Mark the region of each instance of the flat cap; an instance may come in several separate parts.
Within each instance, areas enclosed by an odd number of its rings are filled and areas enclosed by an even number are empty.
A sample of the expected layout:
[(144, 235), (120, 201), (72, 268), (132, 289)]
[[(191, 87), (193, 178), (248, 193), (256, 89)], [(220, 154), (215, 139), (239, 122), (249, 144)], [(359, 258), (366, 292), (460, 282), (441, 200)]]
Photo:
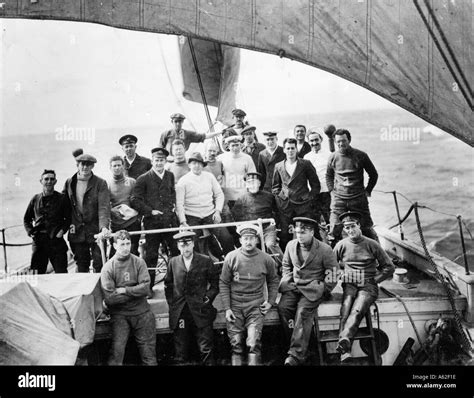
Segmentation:
[(188, 230), (189, 231), (183, 231), (176, 234), (172, 237), (177, 241), (181, 241), (184, 242), (188, 241), (192, 241), (196, 235), (197, 234), (193, 232)]
[(263, 135), (265, 136), (272, 137), (277, 135), (278, 133), (274, 131), (267, 131), (269, 132), (264, 132)]
[(129, 134), (122, 136), (119, 140), (119, 144), (122, 145), (128, 144), (131, 143), (137, 143), (138, 139), (136, 136)]
[(235, 116), (246, 116), (246, 112), (240, 109), (234, 109), (233, 111), (232, 109), (232, 114)]
[(258, 172), (249, 172), (244, 176), (244, 180), (252, 180), (256, 178), (260, 180), (262, 179), (262, 174)]
[(303, 225), (304, 225), (315, 228), (318, 226), (318, 222), (316, 220), (306, 217), (294, 217), (293, 220), (293, 222), (302, 224)]
[(75, 158), (77, 162), (85, 162), (96, 163), (97, 161), (97, 159), (93, 156), (89, 154), (81, 154)]
[(240, 236), (247, 235), (253, 235), (257, 236), (259, 233), (259, 227), (255, 225), (250, 223), (245, 223), (247, 224), (242, 224), (237, 227), (237, 232)]
[(242, 143), (243, 137), (239, 135), (232, 135), (225, 138), (225, 143), (228, 144), (234, 142)]
[(168, 151), (164, 148), (160, 147), (156, 147), (151, 150), (151, 154), (157, 153), (165, 157), (168, 157), (169, 155), (169, 151)]
[(207, 164), (207, 163), (203, 158), (200, 152), (195, 152), (189, 157), (188, 162), (189, 163), (192, 161), (197, 161), (202, 163), (205, 168)]
[(245, 127), (241, 130), (240, 134), (243, 135), (247, 133), (253, 132), (257, 129), (255, 128), (257, 127), (249, 125)]
[(179, 113), (175, 113), (170, 116), (171, 120), (175, 119), (180, 120), (184, 120), (185, 118), (185, 116), (183, 114)]
[(348, 211), (343, 213), (339, 216), (339, 219), (343, 224), (346, 223), (360, 222), (362, 215), (358, 212), (352, 211)]

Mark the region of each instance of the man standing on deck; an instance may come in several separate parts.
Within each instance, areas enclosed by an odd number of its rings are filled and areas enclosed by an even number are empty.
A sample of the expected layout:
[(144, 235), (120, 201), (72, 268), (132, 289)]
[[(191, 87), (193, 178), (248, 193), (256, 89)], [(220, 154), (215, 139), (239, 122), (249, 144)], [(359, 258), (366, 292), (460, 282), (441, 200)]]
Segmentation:
[(202, 365), (213, 365), (215, 360), (213, 354), (214, 349), (213, 322), (217, 313), (212, 304), (219, 291), (219, 268), (213, 264), (210, 258), (194, 251), (194, 241), (196, 234), (190, 231), (185, 231), (174, 235), (181, 255), (170, 258), (166, 276), (164, 280), (166, 298), (169, 308), (169, 324), (174, 336), (175, 354), (175, 362), (184, 363), (189, 359), (189, 350), (192, 336), (196, 339), (200, 353)]
[(321, 302), (327, 297), (336, 285), (336, 281), (326, 280), (326, 274), (329, 270), (332, 274), (337, 268), (336, 258), (329, 245), (315, 239), (314, 233), (319, 224), (314, 220), (303, 217), (294, 217), (296, 238), (288, 243), (283, 258), (282, 278), (280, 283), (279, 290), (282, 294), (278, 308), (283, 329), (290, 346), (287, 357), (284, 364), (290, 366), (302, 365), (306, 361), (309, 342), (317, 309)]
[[(315, 214), (314, 203), (320, 190), (320, 184), (315, 170), (311, 163), (307, 160), (297, 158), (296, 139), (292, 138), (286, 138), (283, 143), (286, 160), (282, 161), (275, 165), (272, 187), (272, 192), (275, 196), (280, 214), (280, 226), (281, 232), (280, 239), (280, 245), (283, 250), (292, 238), (290, 228), (293, 218), (299, 216), (319, 219)], [(317, 228), (315, 232), (318, 239), (320, 238), (319, 231)], [(311, 190), (307, 187), (310, 186)]]
[(265, 145), (257, 141), (255, 132), (256, 128), (255, 126), (247, 126), (242, 130), (241, 134), (244, 139), (242, 150), (243, 153), (249, 154), (257, 168), (258, 162), (259, 153), (265, 149)]
[(125, 172), (127, 176), (136, 180), (139, 176), (151, 169), (151, 162), (148, 158), (139, 156), (136, 152), (138, 138), (136, 136), (129, 134), (123, 136), (119, 139), (119, 143), (122, 147), (125, 154), (124, 158), (124, 164)]
[(68, 248), (63, 236), (68, 230), (70, 224), (71, 212), (70, 205), (65, 195), (54, 190), (55, 185), (57, 181), (55, 170), (44, 170), (41, 175), (40, 182), (43, 187), (42, 193), (36, 194), (31, 200), (24, 215), (24, 226), (27, 233), (33, 240), (31, 263), (30, 268), (37, 271), (40, 274), (45, 274), (47, 269), (48, 259), (51, 263), (55, 273), (67, 273), (67, 254)]
[[(378, 298), (378, 284), (391, 276), (394, 271), (394, 267), (390, 259), (378, 242), (362, 235), (360, 222), (361, 214), (349, 211), (339, 216), (348, 237), (338, 242), (334, 249), (337, 260), (345, 271), (342, 277), (343, 296), (340, 313), (341, 317), (337, 350), (341, 355), (342, 362), (351, 357), (351, 350), (352, 340), (357, 332), (360, 323), (372, 304)], [(376, 274), (377, 267), (381, 269), (382, 273)]]
[(297, 150), (297, 157), (300, 158), (304, 158), (305, 155), (311, 151), (311, 147), (310, 146), (306, 140), (306, 126), (302, 125), (296, 125), (294, 128), (294, 136), (297, 142), (296, 148)]
[(258, 172), (262, 175), (262, 189), (267, 192), (272, 192), (272, 182), (274, 171), (275, 165), (281, 161), (285, 160), (286, 156), (284, 152), (282, 147), (278, 145), (277, 132), (270, 131), (262, 133), (266, 138), (266, 149), (262, 150), (259, 154), (257, 168)]
[(186, 153), (184, 141), (177, 139), (173, 141), (172, 147), (174, 156), (174, 161), (166, 163), (165, 169), (173, 173), (175, 180), (176, 185), (182, 176), (186, 175), (190, 171), (189, 166), (187, 161), (186, 163), (185, 151)]
[(156, 366), (156, 339), (155, 318), (147, 301), (147, 295), (149, 291), (150, 278), (145, 261), (137, 256), (131, 254), (131, 241), (129, 233), (123, 229), (115, 234), (113, 243), (116, 253), (103, 267), (101, 275), (101, 283), (106, 308), (111, 315), (112, 337), (112, 342), (108, 361), (108, 365), (122, 365), (126, 346), (130, 333), (134, 336), (143, 365)]
[[(138, 178), (132, 194), (131, 200), (132, 206), (138, 210), (140, 215), (144, 216), (143, 222), (145, 230), (171, 228), (177, 226), (175, 210), (176, 198), (174, 175), (170, 172), (164, 169), (169, 152), (165, 148), (156, 147), (151, 150), (152, 158), (152, 169)], [(168, 247), (171, 256), (177, 255), (178, 252), (171, 233), (161, 233), (159, 234), (147, 234), (145, 248), (146, 252), (145, 259), (150, 272), (151, 284), (152, 288), (155, 280), (155, 268), (157, 265), (160, 244), (165, 243)]]
[(207, 133), (200, 134), (193, 131), (187, 130), (182, 129), (183, 121), (185, 120), (185, 116), (179, 113), (171, 114), (171, 123), (173, 124), (173, 128), (162, 133), (160, 139), (159, 145), (163, 148), (167, 149), (172, 158), (174, 156), (173, 151), (172, 145), (174, 140), (179, 139), (184, 142), (184, 146), (186, 151), (188, 150), (191, 143), (199, 143), (205, 140), (221, 134), (221, 132)]
[(247, 115), (246, 112), (241, 109), (233, 109), (232, 112), (233, 118), (235, 122), (234, 124), (230, 126), (236, 133), (236, 134), (241, 135), (244, 128), (250, 124), (245, 120), (245, 119)]
[(71, 215), (71, 225), (69, 229), (68, 238), (78, 268), (78, 272), (89, 272), (91, 258), (95, 272), (100, 272), (103, 264), (100, 250), (93, 235), (100, 233), (107, 238), (109, 233), (110, 217), (110, 195), (106, 181), (92, 173), (94, 166), (97, 161), (92, 155), (82, 153), (82, 149), (73, 153), (77, 163), (77, 173), (67, 180), (64, 187), (63, 192), (67, 197), (72, 208)]
[[(351, 147), (351, 135), (349, 131), (344, 129), (338, 129), (335, 133), (335, 143), (338, 150), (330, 155), (327, 167), (326, 181), (328, 189), (331, 194), (331, 202), (330, 229), (328, 237), (334, 247), (337, 241), (341, 239), (342, 225), (338, 216), (347, 211), (354, 211), (361, 214), (361, 228), (364, 235), (370, 238), (378, 241), (377, 235), (373, 228), (373, 223), (369, 209), (368, 200), (378, 180), (378, 174), (375, 167), (366, 153), (355, 148)], [(364, 185), (364, 169), (367, 173), (369, 178), (366, 188)]]
[[(275, 303), (278, 287), (278, 278), (275, 263), (271, 257), (257, 248), (257, 237), (259, 230), (254, 224), (244, 224), (238, 227), (237, 231), (241, 237), (241, 247), (227, 254), (222, 269), (219, 285), (227, 323), (227, 330), (232, 352), (232, 366), (242, 366), (246, 343), (248, 349), (248, 365), (261, 365), (261, 339), (264, 317)], [(266, 281), (268, 289), (268, 300), (264, 299), (264, 285)], [(245, 340), (245, 332), (247, 332), (247, 337)]]
[(310, 161), (315, 169), (321, 186), (321, 190), (316, 199), (317, 212), (322, 215), (326, 223), (329, 224), (330, 207), (331, 197), (326, 184), (326, 177), (327, 165), (330, 154), (329, 150), (323, 149), (322, 146), (323, 138), (321, 129), (316, 128), (310, 128), (308, 134), (308, 139), (312, 151), (305, 155), (304, 159)]

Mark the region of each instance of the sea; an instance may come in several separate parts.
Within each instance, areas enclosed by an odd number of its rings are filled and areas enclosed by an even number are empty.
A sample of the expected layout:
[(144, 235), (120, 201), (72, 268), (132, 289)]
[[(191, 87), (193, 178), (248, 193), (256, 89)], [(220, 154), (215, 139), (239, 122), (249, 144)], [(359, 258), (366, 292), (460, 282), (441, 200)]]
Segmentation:
[[(430, 248), (460, 264), (464, 265), (457, 215), (461, 215), (469, 265), (474, 272), (474, 200), (474, 160), (472, 147), (430, 125), (425, 121), (401, 109), (394, 109), (305, 114), (255, 118), (249, 117), (249, 122), (257, 127), (257, 135), (262, 140), (262, 132), (270, 130), (279, 132), (280, 143), (289, 135), (296, 124), (319, 127), (329, 124), (349, 130), (352, 136), (352, 146), (368, 153), (379, 174), (379, 179), (369, 203), (374, 223), (388, 228), (396, 224), (397, 218), (392, 191), (399, 193), (398, 200), (402, 218), (415, 201), (426, 208), (420, 208), (420, 217), (425, 239)], [(151, 148), (157, 145), (161, 132), (168, 128), (168, 117), (164, 116), (162, 126), (117, 127), (106, 129), (71, 129), (66, 126), (41, 134), (26, 132), (20, 135), (0, 136), (0, 229), (4, 229), (5, 239), (9, 244), (26, 244), (31, 243), (23, 227), (23, 216), (29, 201), (34, 194), (41, 191), (40, 176), (43, 169), (55, 169), (58, 181), (55, 189), (61, 191), (67, 178), (76, 172), (76, 165), (71, 152), (79, 146), (99, 159), (93, 172), (107, 181), (111, 175), (107, 162), (111, 156), (122, 153), (117, 139), (125, 133), (134, 133), (139, 139), (137, 153), (149, 157)], [(8, 268), (12, 269), (28, 264), (31, 252), (30, 246), (15, 246), (6, 248)], [(420, 240), (413, 213), (403, 224), (405, 236), (416, 242)], [(0, 252), (0, 269), (4, 270), (5, 256)], [(199, 146), (189, 150), (203, 149)]]

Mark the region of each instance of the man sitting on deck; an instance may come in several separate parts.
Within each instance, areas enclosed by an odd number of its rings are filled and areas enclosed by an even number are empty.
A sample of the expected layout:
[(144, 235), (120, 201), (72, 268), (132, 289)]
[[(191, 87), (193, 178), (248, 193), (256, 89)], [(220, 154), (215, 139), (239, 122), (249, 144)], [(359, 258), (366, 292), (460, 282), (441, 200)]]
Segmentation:
[[(390, 259), (378, 242), (362, 235), (360, 220), (361, 214), (349, 211), (339, 216), (348, 237), (337, 243), (334, 249), (338, 262), (344, 267), (343, 282), (343, 295), (340, 313), (341, 317), (340, 324), (339, 341), (337, 350), (341, 355), (341, 362), (351, 357), (351, 341), (357, 332), (360, 323), (371, 305), (378, 298), (378, 288), (377, 284), (390, 277), (395, 269)], [(376, 275), (377, 264), (382, 270), (382, 274)]]
[(105, 297), (104, 302), (111, 316), (112, 340), (108, 365), (122, 365), (126, 346), (130, 333), (134, 335), (143, 365), (157, 365), (156, 356), (156, 339), (155, 318), (147, 301), (147, 295), (149, 291), (150, 278), (145, 261), (137, 256), (131, 254), (131, 239), (128, 231), (122, 230), (115, 234), (113, 243), (116, 253), (104, 266), (101, 273), (101, 280), (102, 290)]

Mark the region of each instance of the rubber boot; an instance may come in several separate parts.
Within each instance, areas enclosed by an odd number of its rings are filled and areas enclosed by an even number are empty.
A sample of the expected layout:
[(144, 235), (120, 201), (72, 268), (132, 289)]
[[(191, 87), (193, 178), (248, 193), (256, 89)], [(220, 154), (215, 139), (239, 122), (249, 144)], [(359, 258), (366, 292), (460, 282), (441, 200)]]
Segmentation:
[(352, 307), (355, 297), (351, 295), (344, 295), (342, 301), (340, 311), (340, 320), (339, 335), (340, 335), (351, 312)]
[(261, 359), (259, 354), (251, 353), (249, 353), (248, 356), (248, 365), (251, 366), (257, 366), (261, 365)]
[(243, 363), (243, 359), (241, 355), (232, 354), (231, 361), (231, 365), (234, 366), (242, 366)]
[(372, 298), (365, 296), (359, 294), (353, 303), (351, 312), (345, 323), (344, 327), (340, 334), (340, 338), (346, 338), (350, 340), (354, 337), (362, 320), (372, 304), (374, 300)]

